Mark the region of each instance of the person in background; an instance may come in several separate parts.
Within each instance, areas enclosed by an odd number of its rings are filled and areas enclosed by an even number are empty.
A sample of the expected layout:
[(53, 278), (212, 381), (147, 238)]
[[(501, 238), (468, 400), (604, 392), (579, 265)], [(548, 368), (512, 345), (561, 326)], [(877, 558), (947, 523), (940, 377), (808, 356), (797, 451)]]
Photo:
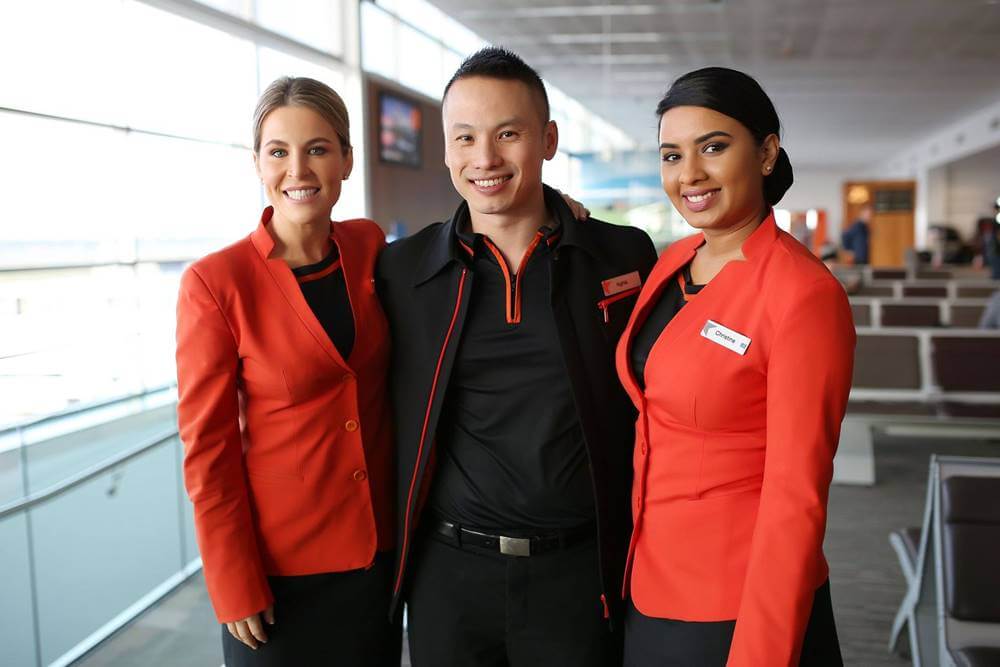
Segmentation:
[(986, 223), (980, 225), (982, 252), (985, 265), (989, 268), (991, 279), (1000, 280), (1000, 199), (994, 205), (994, 215), (992, 220), (980, 221)]
[(193, 263), (182, 275), (177, 311), (178, 423), (184, 447), (184, 480), (192, 501), (206, 584), (221, 630), (227, 667), (343, 664), (362, 667), (399, 667), (402, 625), (389, 620), (394, 539), (391, 422), (386, 385), (389, 350), (388, 328), (372, 284), (376, 257), (385, 244), (382, 229), (369, 219), (331, 222), (331, 212), (353, 167), (347, 110), (339, 95), (321, 82), (306, 78), (279, 78), (261, 96), (254, 116), (253, 159), (270, 203), (252, 234)]
[(629, 599), (624, 663), (629, 667), (777, 667), (842, 665), (822, 544), (834, 456), (851, 383), (855, 334), (848, 298), (835, 277), (809, 250), (775, 225), (773, 209), (793, 181), (792, 165), (779, 141), (780, 122), (771, 100), (752, 77), (731, 69), (712, 67), (691, 72), (676, 80), (657, 107), (662, 184), (673, 205), (699, 233), (672, 244), (659, 259), (641, 293), (617, 348), (618, 375), (637, 409), (632, 505), (634, 526), (624, 590)]
[(1000, 329), (1000, 289), (992, 295), (987, 304), (982, 315), (978, 326), (982, 329)]
[(852, 265), (867, 265), (869, 261), (870, 224), (872, 213), (871, 205), (865, 205), (859, 210), (857, 219), (841, 234), (841, 244), (844, 250), (850, 253), (852, 258)]

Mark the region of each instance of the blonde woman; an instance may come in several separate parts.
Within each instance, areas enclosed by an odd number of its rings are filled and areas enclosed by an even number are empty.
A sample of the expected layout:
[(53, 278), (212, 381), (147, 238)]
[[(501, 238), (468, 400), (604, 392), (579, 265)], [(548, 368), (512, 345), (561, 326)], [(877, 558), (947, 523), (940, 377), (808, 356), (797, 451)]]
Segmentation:
[(184, 479), (191, 498), (208, 591), (222, 631), (226, 665), (399, 665), (400, 627), (388, 621), (393, 544), (391, 428), (384, 386), (389, 354), (388, 329), (371, 280), (376, 257), (385, 243), (381, 229), (372, 220), (331, 221), (331, 212), (352, 169), (348, 114), (337, 92), (309, 78), (281, 78), (268, 87), (257, 105), (254, 122), (254, 161), (269, 200), (254, 231), (236, 243), (195, 262), (182, 276), (177, 316), (178, 420), (185, 451)]

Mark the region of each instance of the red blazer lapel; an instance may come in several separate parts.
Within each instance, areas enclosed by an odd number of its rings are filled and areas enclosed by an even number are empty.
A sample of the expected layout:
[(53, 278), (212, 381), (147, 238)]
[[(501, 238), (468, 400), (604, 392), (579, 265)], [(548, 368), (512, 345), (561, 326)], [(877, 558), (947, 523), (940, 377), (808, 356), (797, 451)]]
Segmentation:
[[(344, 233), (343, 223), (333, 223), (331, 237), (338, 248), (343, 274), (352, 312), (356, 332), (361, 331), (361, 322), (365, 321), (366, 310), (373, 298), (373, 287), (368, 282), (372, 279), (366, 279), (365, 260), (371, 256), (373, 251), (370, 245), (366, 245), (363, 237), (357, 234)], [(371, 342), (371, 337), (356, 335), (350, 358), (359, 358), (360, 350)]]
[(626, 391), (636, 406), (640, 406), (642, 392), (633, 374), (629, 358), (631, 347), (638, 325), (644, 322), (650, 310), (666, 283), (679, 269), (693, 258), (696, 250), (703, 242), (703, 235), (697, 234), (685, 238), (671, 245), (660, 258), (643, 286), (618, 345), (616, 352), (616, 365)]
[[(672, 244), (660, 258), (642, 289), (616, 351), (616, 366), (624, 387), (635, 405), (639, 407), (642, 401), (642, 392), (633, 374), (630, 361), (630, 350), (637, 329), (644, 321), (667, 281), (683, 266), (692, 260), (697, 250), (704, 242), (704, 236), (700, 233), (685, 238)], [(691, 317), (701, 318), (706, 316), (705, 310), (711, 308), (715, 293), (727, 293), (727, 285), (732, 281), (744, 280), (752, 266), (759, 264), (765, 258), (778, 235), (778, 231), (772, 210), (761, 224), (741, 246), (746, 260), (730, 262), (693, 302), (687, 305), (678, 316), (687, 319)]]
[[(289, 306), (295, 313), (302, 324), (310, 333), (332, 362), (346, 371), (351, 371), (346, 361), (342, 358), (308, 304), (294, 275), (285, 260), (269, 258), (275, 244), (266, 226), (274, 212), (271, 206), (264, 210), (259, 226), (251, 235), (251, 240), (262, 260), (267, 271), (279, 289)], [(343, 250), (340, 248), (342, 266), (346, 265)], [(354, 299), (351, 295), (352, 310), (354, 310)], [(349, 274), (345, 266), (345, 281)], [(348, 281), (348, 293), (351, 293), (351, 286)], [(331, 238), (336, 239), (331, 231)]]

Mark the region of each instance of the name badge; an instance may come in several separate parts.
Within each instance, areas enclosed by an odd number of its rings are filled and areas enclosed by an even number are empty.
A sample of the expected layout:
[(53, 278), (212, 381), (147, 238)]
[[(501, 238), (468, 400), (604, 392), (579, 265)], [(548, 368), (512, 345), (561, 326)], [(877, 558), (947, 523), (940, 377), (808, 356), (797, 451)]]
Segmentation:
[(752, 339), (709, 319), (701, 330), (701, 336), (728, 349), (741, 355), (745, 354)]
[(609, 297), (627, 290), (639, 287), (641, 284), (641, 280), (638, 270), (625, 274), (602, 281), (602, 287), (604, 296)]

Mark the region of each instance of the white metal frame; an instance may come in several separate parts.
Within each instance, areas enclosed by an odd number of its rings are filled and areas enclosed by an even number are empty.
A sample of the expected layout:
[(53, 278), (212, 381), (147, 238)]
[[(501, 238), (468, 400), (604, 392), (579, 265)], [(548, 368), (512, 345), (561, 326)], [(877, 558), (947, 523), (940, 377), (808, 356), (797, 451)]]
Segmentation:
[(943, 667), (956, 667), (949, 649), (984, 642), (1000, 646), (1000, 624), (972, 623), (951, 618), (947, 612), (944, 592), (946, 572), (944, 568), (941, 505), (941, 488), (946, 479), (954, 475), (1000, 477), (1000, 458), (962, 457), (933, 455), (930, 462), (927, 492), (918, 553), (913, 575), (907, 582), (907, 592), (896, 615), (890, 636), (889, 651), (893, 650), (903, 625), (907, 627), (913, 667), (936, 665)]

